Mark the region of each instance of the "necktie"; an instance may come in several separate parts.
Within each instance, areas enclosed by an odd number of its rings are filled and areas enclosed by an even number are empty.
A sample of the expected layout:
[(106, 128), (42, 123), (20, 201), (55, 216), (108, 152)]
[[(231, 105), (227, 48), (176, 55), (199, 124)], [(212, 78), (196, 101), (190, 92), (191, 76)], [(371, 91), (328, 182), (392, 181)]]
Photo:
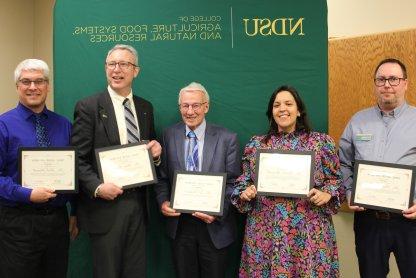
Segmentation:
[(42, 122), (42, 114), (34, 114), (35, 118), (35, 123), (36, 135), (38, 146), (43, 147), (49, 147), (50, 145), (50, 141), (48, 137), (46, 128)]
[(186, 135), (189, 139), (188, 149), (187, 153), (186, 170), (191, 171), (199, 171), (198, 151), (198, 147), (197, 140), (195, 133), (191, 131)]
[(132, 112), (129, 99), (127, 97), (123, 102), (125, 119), (127, 131), (127, 137), (128, 143), (132, 143), (139, 142), (140, 140), (140, 134), (136, 125), (135, 122), (134, 114)]

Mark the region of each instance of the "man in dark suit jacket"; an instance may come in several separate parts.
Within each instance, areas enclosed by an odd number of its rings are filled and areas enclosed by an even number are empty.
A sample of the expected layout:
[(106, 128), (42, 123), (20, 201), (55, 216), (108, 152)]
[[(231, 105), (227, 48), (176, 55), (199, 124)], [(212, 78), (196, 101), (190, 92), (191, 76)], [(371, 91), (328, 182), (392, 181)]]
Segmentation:
[(107, 91), (86, 98), (78, 102), (75, 109), (72, 139), (72, 144), (78, 148), (79, 154), (79, 179), (81, 191), (78, 202), (78, 216), (80, 227), (89, 233), (92, 247), (93, 259), (94, 277), (107, 277), (111, 278), (126, 277), (145, 277), (145, 240), (146, 192), (144, 188), (124, 189), (113, 183), (104, 183), (100, 180), (97, 169), (97, 162), (95, 156), (95, 149), (105, 147), (131, 143), (131, 126), (126, 122), (125, 101), (129, 102), (131, 123), (134, 127), (133, 136), (140, 140), (152, 140), (147, 144), (156, 163), (161, 153), (161, 145), (154, 140), (155, 136), (153, 118), (153, 109), (151, 103), (132, 94), (132, 82), (139, 72), (137, 51), (132, 47), (127, 45), (117, 45), (108, 52), (105, 69), (108, 83)]
[[(204, 87), (200, 84), (193, 82), (179, 92), (179, 107), (183, 122), (178, 123), (166, 129), (163, 134), (162, 145), (163, 150), (160, 181), (155, 187), (156, 195), (162, 214), (166, 216), (168, 236), (173, 239), (173, 256), (176, 273), (178, 278), (187, 277), (191, 278), (206, 277), (224, 277), (227, 261), (228, 246), (235, 240), (235, 222), (234, 213), (229, 200), (232, 190), (233, 181), (239, 175), (240, 167), (240, 159), (237, 135), (222, 127), (206, 123), (205, 116), (209, 109), (209, 96)], [(196, 135), (197, 149), (194, 153), (199, 153), (194, 171), (210, 172), (214, 173), (227, 172), (227, 183), (224, 206), (224, 215), (218, 218), (198, 211), (191, 214), (180, 214), (170, 207), (170, 201), (171, 187), (175, 170), (189, 170), (187, 154), (191, 151), (187, 151), (190, 143), (189, 135), (191, 131)]]

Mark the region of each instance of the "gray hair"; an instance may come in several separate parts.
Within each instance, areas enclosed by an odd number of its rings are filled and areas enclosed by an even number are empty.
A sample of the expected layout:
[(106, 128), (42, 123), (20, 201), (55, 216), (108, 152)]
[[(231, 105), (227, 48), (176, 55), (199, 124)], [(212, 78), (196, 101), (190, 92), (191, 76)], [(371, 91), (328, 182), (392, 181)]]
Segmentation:
[(46, 80), (49, 80), (49, 68), (47, 64), (43, 60), (35, 59), (26, 59), (18, 64), (14, 72), (14, 80), (16, 84), (18, 82), (21, 75), (22, 71), (26, 70), (27, 71), (42, 71), (43, 75)]
[(108, 51), (108, 53), (106, 59), (106, 61), (111, 54), (111, 53), (117, 50), (126, 50), (133, 54), (134, 58), (134, 64), (137, 65), (138, 65), (138, 54), (136, 50), (133, 46), (122, 44), (118, 44)]
[(210, 102), (210, 98), (208, 93), (204, 86), (199, 83), (195, 82), (191, 82), (190, 84), (180, 90), (178, 98), (178, 104), (180, 104), (181, 94), (184, 92), (190, 92), (201, 91), (204, 95), (205, 98), (208, 103)]

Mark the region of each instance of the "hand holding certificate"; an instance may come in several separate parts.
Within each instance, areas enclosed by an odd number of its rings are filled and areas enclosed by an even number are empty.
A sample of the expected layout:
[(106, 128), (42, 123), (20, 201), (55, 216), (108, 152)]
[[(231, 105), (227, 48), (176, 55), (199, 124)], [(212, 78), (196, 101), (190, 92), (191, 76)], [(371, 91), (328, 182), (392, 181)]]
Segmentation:
[(24, 147), (19, 149), (19, 162), (20, 182), (22, 186), (30, 188), (41, 187), (50, 188), (54, 189), (56, 193), (78, 193), (77, 180), (77, 157), (75, 149), (72, 147), (37, 148)]
[(363, 207), (400, 213), (404, 210), (408, 209), (413, 203), (415, 175), (416, 167), (405, 165), (357, 160), (355, 164), (354, 179), (351, 200), (351, 204)]
[(183, 212), (192, 213), (197, 211), (212, 215), (216, 215), (221, 216), (223, 212), (224, 199), (226, 180), (226, 173), (210, 173), (196, 172), (176, 171), (174, 177), (174, 183), (172, 189), (171, 204), (173, 209), (174, 209), (178, 212)]
[(153, 160), (145, 143), (137, 143), (97, 149), (95, 150), (99, 174), (104, 183), (113, 183), (125, 189), (156, 183), (157, 181)]
[(310, 151), (303, 151), (265, 150), (259, 150), (257, 154), (256, 171), (257, 174), (255, 183), (258, 195), (292, 197), (306, 197), (313, 185), (314, 156), (314, 152)]

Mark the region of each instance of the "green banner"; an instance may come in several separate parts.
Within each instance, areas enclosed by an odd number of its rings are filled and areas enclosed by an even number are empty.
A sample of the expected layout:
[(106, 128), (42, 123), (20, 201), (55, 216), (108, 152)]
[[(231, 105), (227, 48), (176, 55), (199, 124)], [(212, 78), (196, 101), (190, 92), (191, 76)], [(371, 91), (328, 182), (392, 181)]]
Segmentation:
[[(78, 100), (106, 88), (104, 64), (107, 51), (117, 43), (133, 45), (138, 51), (141, 71), (133, 86), (134, 93), (151, 101), (155, 109), (155, 120), (158, 134), (167, 126), (180, 120), (177, 104), (178, 90), (193, 81), (203, 84), (210, 94), (212, 104), (206, 120), (226, 127), (238, 133), (242, 147), (252, 135), (266, 133), (268, 123), (265, 114), (268, 100), (273, 91), (282, 84), (288, 84), (297, 88), (305, 102), (314, 130), (327, 131), (328, 101), (327, 96), (327, 8), (325, 0), (298, 0), (294, 1), (272, 0), (249, 1), (245, 0), (154, 0), (150, 1), (124, 0), (56, 0), (54, 15), (54, 87), (55, 111), (72, 119), (74, 106)], [(149, 277), (171, 277), (173, 272), (169, 243), (164, 235), (163, 221), (154, 204), (149, 231), (148, 247)], [(91, 277), (91, 266), (88, 242), (85, 235), (71, 245), (70, 277)], [(229, 277), (235, 277), (238, 267), (240, 243), (236, 243), (230, 261)]]

